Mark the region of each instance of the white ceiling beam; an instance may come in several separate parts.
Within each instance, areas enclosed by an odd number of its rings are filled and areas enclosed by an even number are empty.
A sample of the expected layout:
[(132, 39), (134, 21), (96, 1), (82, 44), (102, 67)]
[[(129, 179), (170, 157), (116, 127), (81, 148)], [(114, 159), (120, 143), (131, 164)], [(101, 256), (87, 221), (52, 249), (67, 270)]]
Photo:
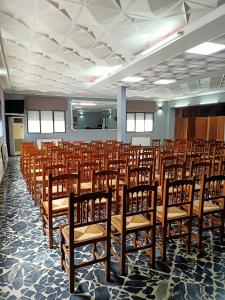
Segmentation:
[(11, 85), (9, 77), (8, 69), (5, 58), (3, 50), (1, 35), (0, 33), (0, 82), (4, 91), (11, 89)]
[(104, 78), (100, 79), (96, 82), (89, 86), (89, 89), (94, 91), (100, 89), (118, 82), (125, 77), (130, 76), (148, 69), (157, 65), (172, 57), (176, 56), (188, 49), (189, 49), (203, 42), (212, 40), (224, 34), (225, 32), (225, 4), (219, 7), (197, 21), (189, 25), (185, 30), (183, 35), (180, 39), (175, 42), (170, 44), (159, 50), (145, 57), (138, 56), (136, 59), (129, 63), (117, 72)]

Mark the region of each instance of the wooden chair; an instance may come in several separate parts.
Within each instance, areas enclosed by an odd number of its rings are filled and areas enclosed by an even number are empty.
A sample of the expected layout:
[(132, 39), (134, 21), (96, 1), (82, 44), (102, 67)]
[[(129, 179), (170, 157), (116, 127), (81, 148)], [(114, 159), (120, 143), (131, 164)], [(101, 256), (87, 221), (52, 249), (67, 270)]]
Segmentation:
[(81, 193), (86, 192), (90, 192), (92, 188), (92, 181), (91, 183), (92, 178), (92, 174), (93, 170), (99, 170), (100, 168), (100, 163), (98, 162), (88, 162), (80, 163), (78, 160), (78, 169), (80, 172), (80, 179), (81, 185), (80, 190), (81, 188)]
[(201, 182), (200, 199), (194, 201), (193, 212), (197, 216), (198, 220), (198, 235), (194, 237), (197, 241), (198, 248), (200, 249), (202, 245), (202, 235), (204, 231), (213, 230), (220, 230), (220, 240), (223, 244), (224, 227), (225, 213), (225, 175), (219, 175), (207, 177), (206, 175), (203, 175)]
[[(112, 235), (113, 240), (120, 246), (120, 251), (118, 254), (113, 251), (113, 255), (116, 257), (120, 264), (120, 274), (123, 275), (125, 274), (125, 268), (126, 254), (141, 250), (145, 250), (147, 254), (151, 256), (152, 267), (156, 266), (155, 265), (155, 241), (156, 219), (156, 200), (157, 188), (156, 186), (144, 185), (135, 186), (128, 188), (124, 184), (123, 190), (123, 194), (121, 206), (121, 215), (112, 216), (112, 225), (114, 229), (114, 233)], [(128, 249), (126, 239), (128, 235), (133, 235), (131, 240), (134, 246), (134, 247)], [(138, 235), (141, 235), (145, 241), (145, 245), (138, 239)], [(119, 234), (119, 240), (117, 239)]]
[(156, 158), (154, 157), (149, 157), (147, 158), (139, 158), (138, 161), (138, 167), (146, 167), (151, 168), (152, 174), (152, 181), (156, 180), (155, 179), (155, 174)]
[[(69, 214), (68, 225), (61, 226), (61, 267), (68, 273), (69, 279), (69, 289), (71, 293), (74, 293), (75, 270), (81, 267), (83, 267), (97, 263), (104, 263), (106, 281), (109, 281), (110, 277), (110, 260), (111, 238), (111, 205), (112, 191), (110, 190), (107, 192), (100, 191), (92, 193), (87, 193), (77, 196), (71, 193), (69, 203)], [(88, 261), (83, 261), (75, 265), (76, 248), (93, 244), (92, 259)], [(106, 214), (101, 214), (101, 203), (102, 199), (106, 205)], [(98, 246), (104, 251), (105, 255), (101, 257), (98, 251)], [(86, 210), (88, 206), (92, 208), (90, 210)], [(86, 212), (83, 214), (84, 209)], [(96, 201), (98, 204), (96, 207)], [(95, 212), (97, 207), (97, 213)], [(76, 218), (75, 220), (74, 214)]]
[(190, 176), (191, 162), (194, 162), (195, 163), (200, 161), (200, 155), (197, 153), (186, 153), (184, 158), (186, 170), (186, 178), (189, 178)]
[(162, 205), (157, 207), (157, 219), (161, 227), (161, 243), (159, 246), (161, 253), (162, 260), (165, 261), (166, 259), (166, 254), (167, 244), (169, 240), (176, 239), (186, 238), (186, 244), (188, 252), (190, 251), (191, 240), (192, 224), (192, 216), (194, 193), (194, 180), (187, 180), (189, 179), (171, 181), (167, 179), (164, 184), (163, 202)]
[[(91, 192), (102, 191), (108, 191), (110, 188), (112, 191), (112, 202), (114, 214), (118, 214), (120, 206), (119, 187), (119, 170), (103, 170), (97, 171), (93, 170), (92, 173), (92, 178), (91, 183), (92, 181), (92, 187)], [(103, 198), (102, 203), (105, 202)]]
[(152, 171), (151, 167), (139, 167), (131, 168), (133, 167), (127, 167), (126, 184), (129, 189), (131, 186), (135, 186), (140, 185), (147, 184), (151, 185), (153, 181), (152, 180)]
[(185, 163), (180, 164), (176, 163), (175, 164), (171, 164), (167, 165), (163, 164), (161, 169), (161, 173), (159, 179), (158, 194), (158, 198), (160, 201), (161, 202), (163, 198), (164, 186), (165, 181), (167, 178), (171, 182), (175, 180), (180, 180), (185, 179)]
[(58, 217), (64, 215), (68, 214), (69, 200), (69, 196), (70, 192), (74, 191), (74, 186), (75, 184), (77, 189), (75, 192), (76, 194), (80, 195), (80, 174), (79, 172), (75, 174), (64, 174), (53, 176), (50, 172), (48, 180), (48, 192), (46, 196), (47, 200), (43, 199), (41, 204), (42, 204), (41, 212), (42, 212), (43, 229), (43, 233), (48, 236), (49, 240), (49, 248), (53, 248), (53, 231), (59, 228), (58, 226), (53, 227), (53, 220)]
[(119, 168), (119, 180), (124, 182), (125, 184), (126, 173), (128, 165), (128, 159), (112, 159), (107, 161), (106, 169), (111, 170), (118, 170)]
[(194, 162), (196, 161), (191, 161), (189, 179), (190, 177), (190, 179), (194, 177), (195, 179), (195, 193), (196, 195), (199, 193), (201, 185), (201, 180), (204, 175), (205, 175), (208, 177), (210, 176), (211, 172), (211, 163), (206, 161)]

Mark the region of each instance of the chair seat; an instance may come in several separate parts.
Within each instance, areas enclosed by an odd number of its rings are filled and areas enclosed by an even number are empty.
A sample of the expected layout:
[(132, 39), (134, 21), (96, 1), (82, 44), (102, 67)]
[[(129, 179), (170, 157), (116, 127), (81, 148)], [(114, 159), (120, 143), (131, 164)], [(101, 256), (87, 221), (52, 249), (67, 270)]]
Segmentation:
[[(69, 205), (69, 198), (67, 197), (63, 198), (61, 198), (53, 200), (52, 203), (52, 207), (53, 213), (56, 212), (64, 210), (67, 210)], [(49, 205), (48, 201), (43, 201), (43, 205), (47, 212), (48, 208), (48, 204)]]
[[(139, 214), (137, 215), (126, 217), (126, 229), (133, 229), (147, 226), (147, 225), (151, 226), (151, 221), (143, 216), (144, 215)], [(122, 228), (122, 222), (121, 215), (114, 215), (116, 216), (112, 216), (112, 223), (115, 228), (120, 232), (121, 232)]]
[[(167, 219), (174, 219), (181, 218), (189, 215), (188, 214), (185, 210), (180, 209), (182, 208), (176, 207), (168, 207), (167, 214)], [(162, 219), (163, 206), (158, 206), (157, 209), (157, 217), (160, 219)]]
[[(86, 241), (94, 240), (94, 239), (102, 237), (106, 235), (104, 229), (98, 224), (93, 224), (91, 225), (79, 227), (74, 229), (74, 242), (76, 243)], [(63, 226), (62, 232), (66, 240), (69, 240), (69, 227), (68, 225), (64, 227)]]
[[(122, 199), (123, 193), (123, 192), (121, 189), (119, 192), (119, 195)], [(140, 191), (138, 194), (138, 198), (140, 198), (142, 196), (142, 192)], [(143, 196), (146, 197), (147, 195), (147, 193), (145, 192), (143, 192)], [(136, 193), (133, 193), (133, 198), (135, 198), (137, 196)]]
[[(218, 210), (222, 209), (221, 208), (220, 206), (208, 201), (204, 201), (203, 211), (206, 212)], [(199, 200), (195, 200), (193, 206), (193, 210), (195, 211), (200, 209), (200, 202)]]
[[(58, 185), (53, 185), (52, 188), (52, 193), (55, 194), (58, 192), (59, 193), (61, 193), (62, 191), (62, 186), (60, 185), (56, 186)], [(49, 186), (45, 187), (45, 191), (47, 195), (48, 193), (48, 187)], [(63, 187), (63, 191), (65, 194), (66, 192), (66, 187)]]
[[(102, 199), (101, 197), (101, 204), (105, 204), (107, 200), (107, 199), (103, 197)], [(116, 202), (117, 199), (114, 197), (112, 197), (112, 203)], [(100, 202), (99, 198), (98, 200), (97, 198), (95, 201), (95, 205), (96, 203), (98, 205)]]
[[(41, 174), (40, 176), (36, 176), (36, 181), (42, 182), (43, 178), (43, 177)], [(45, 179), (47, 182), (48, 178), (48, 175), (46, 175)]]

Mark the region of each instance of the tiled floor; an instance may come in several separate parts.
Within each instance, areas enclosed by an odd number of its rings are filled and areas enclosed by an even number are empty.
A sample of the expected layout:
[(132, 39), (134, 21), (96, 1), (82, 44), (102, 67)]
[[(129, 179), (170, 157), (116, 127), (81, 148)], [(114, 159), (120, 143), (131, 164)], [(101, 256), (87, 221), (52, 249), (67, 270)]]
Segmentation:
[[(104, 282), (104, 273), (101, 266), (90, 267), (81, 269), (77, 274), (76, 281), (76, 291), (74, 295), (70, 295), (68, 291), (68, 279), (65, 273), (60, 269), (60, 252), (58, 248), (52, 250), (48, 249), (47, 238), (42, 234), (39, 208), (34, 206), (20, 172), (18, 159), (10, 159), (7, 171), (0, 187), (0, 299), (35, 299), (39, 300), (46, 299), (150, 299), (203, 299), (225, 299), (225, 247), (219, 246), (217, 240), (208, 234), (203, 246), (204, 251), (200, 253), (192, 246), (191, 254), (187, 255), (179, 242), (170, 245), (168, 253), (169, 258), (166, 265), (157, 259), (156, 270), (151, 269), (148, 265), (146, 256), (142, 253), (128, 257), (128, 276), (124, 278), (117, 275), (118, 269), (117, 263), (112, 263), (111, 283)], [(80, 255), (85, 258), (86, 254), (84, 250)]]

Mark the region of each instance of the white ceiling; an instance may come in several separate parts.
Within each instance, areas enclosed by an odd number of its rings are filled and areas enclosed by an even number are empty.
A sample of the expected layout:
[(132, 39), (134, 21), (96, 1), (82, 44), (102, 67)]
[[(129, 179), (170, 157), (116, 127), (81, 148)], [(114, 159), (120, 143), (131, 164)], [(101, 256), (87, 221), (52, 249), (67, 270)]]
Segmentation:
[[(136, 59), (138, 54), (165, 37), (181, 30), (187, 31), (190, 26), (198, 22), (203, 17), (211, 14), (219, 8), (224, 7), (224, 16), (225, 10), (224, 0), (110, 0), (0, 0), (0, 31), (2, 39), (2, 44), (10, 81), (6, 89), (11, 92), (66, 95), (70, 96), (103, 97), (115, 97), (117, 86), (120, 80), (116, 80), (111, 84), (89, 89), (89, 85), (102, 75), (115, 72), (118, 66), (122, 65), (123, 69)], [(216, 55), (206, 57), (184, 53), (177, 55), (176, 51), (169, 58), (153, 67), (143, 67), (134, 75), (143, 76), (144, 80), (137, 84), (128, 85), (127, 91), (128, 97), (137, 97), (168, 100), (174, 99), (178, 97), (195, 95), (202, 92), (224, 90), (224, 83), (223, 76), (225, 65), (225, 52), (221, 52)], [(166, 87), (157, 87), (153, 85), (154, 81), (164, 77), (177, 79), (176, 83)], [(225, 35), (219, 39), (219, 43), (225, 43)], [(132, 75), (128, 70), (127, 76)]]

